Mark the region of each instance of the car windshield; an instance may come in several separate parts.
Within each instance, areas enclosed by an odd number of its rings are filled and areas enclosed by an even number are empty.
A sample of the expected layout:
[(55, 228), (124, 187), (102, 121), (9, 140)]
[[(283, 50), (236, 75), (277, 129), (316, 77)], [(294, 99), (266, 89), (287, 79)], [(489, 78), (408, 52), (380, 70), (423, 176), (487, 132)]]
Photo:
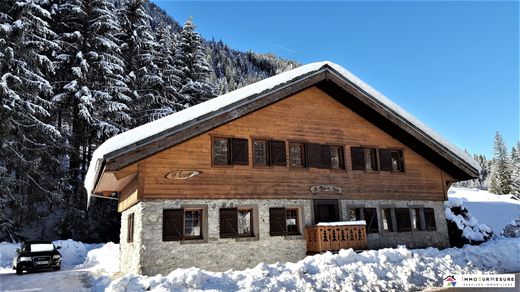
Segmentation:
[(47, 244), (31, 244), (30, 247), (31, 252), (38, 252), (53, 251), (54, 249), (54, 245), (51, 243)]

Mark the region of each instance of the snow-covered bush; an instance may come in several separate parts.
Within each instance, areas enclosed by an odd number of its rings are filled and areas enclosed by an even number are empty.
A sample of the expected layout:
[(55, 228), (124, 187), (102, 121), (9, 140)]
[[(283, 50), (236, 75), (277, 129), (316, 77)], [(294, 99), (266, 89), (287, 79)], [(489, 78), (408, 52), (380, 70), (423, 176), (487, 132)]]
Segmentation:
[(520, 237), (520, 217), (518, 217), (513, 223), (506, 225), (506, 226), (503, 231), (503, 235), (506, 237), (516, 237), (516, 238)]
[(450, 245), (460, 247), (466, 244), (480, 244), (492, 238), (493, 232), (491, 228), (485, 224), (479, 224), (477, 219), (471, 216), (469, 212), (462, 204), (462, 200), (455, 198), (451, 198), (448, 202), (445, 203), (445, 212), (447, 220), (450, 243)]

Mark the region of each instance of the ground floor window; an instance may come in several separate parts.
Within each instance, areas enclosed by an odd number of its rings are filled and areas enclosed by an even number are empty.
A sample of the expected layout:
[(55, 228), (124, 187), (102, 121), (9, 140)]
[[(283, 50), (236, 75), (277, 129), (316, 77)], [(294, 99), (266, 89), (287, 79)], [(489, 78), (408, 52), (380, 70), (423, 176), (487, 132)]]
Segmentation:
[(426, 230), (432, 231), (436, 230), (436, 224), (434, 210), (433, 208), (424, 208), (424, 217)]
[(412, 229), (410, 213), (410, 209), (408, 208), (396, 208), (395, 211), (396, 223), (398, 232), (411, 231)]
[(127, 243), (131, 243), (133, 242), (134, 228), (134, 213), (132, 213), (128, 215), (127, 220)]
[(254, 213), (253, 209), (249, 208), (220, 208), (220, 216), (219, 220), (220, 224), (220, 238), (225, 238), (254, 237), (254, 228), (253, 230), (254, 222)]
[(365, 220), (366, 224), (366, 229), (367, 233), (379, 233), (379, 225), (377, 219), (377, 213), (376, 208), (355, 207), (353, 208), (348, 208), (347, 213), (347, 219), (350, 221)]
[(177, 241), (184, 240), (203, 239), (202, 231), (203, 213), (203, 208), (191, 208), (187, 209), (163, 209), (163, 241)]
[(393, 209), (391, 208), (382, 208), (381, 210), (383, 225), (383, 230), (386, 231), (393, 232), (395, 231), (394, 226), (394, 220), (392, 215), (393, 211)]
[(270, 235), (273, 236), (296, 235), (300, 235), (299, 224), (298, 225), (299, 217), (299, 208), (287, 208), (280, 207), (276, 208), (269, 208), (269, 217)]

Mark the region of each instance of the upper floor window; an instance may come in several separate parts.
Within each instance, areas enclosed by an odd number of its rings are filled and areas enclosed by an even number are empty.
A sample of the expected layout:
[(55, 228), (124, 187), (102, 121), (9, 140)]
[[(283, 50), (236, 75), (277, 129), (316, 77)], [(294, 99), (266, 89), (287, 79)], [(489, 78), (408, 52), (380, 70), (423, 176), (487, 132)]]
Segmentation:
[(305, 148), (303, 143), (290, 143), (289, 145), (290, 165), (292, 167), (302, 168), (305, 167)]
[(365, 170), (373, 171), (377, 171), (377, 161), (376, 152), (374, 148), (365, 148), (364, 151), (365, 166)]
[(253, 143), (253, 153), (254, 157), (253, 159), (254, 165), (265, 166), (266, 166), (270, 165), (269, 148), (269, 141), (265, 140), (254, 140)]
[(344, 169), (344, 168), (343, 147), (339, 146), (329, 146), (330, 148), (330, 152), (331, 168), (334, 169)]
[(403, 154), (402, 150), (380, 149), (379, 148), (379, 152), (380, 166), (382, 171), (388, 171), (403, 172), (404, 170), (404, 165)]
[(231, 138), (213, 137), (212, 140), (212, 159), (214, 165), (248, 165), (248, 139)]

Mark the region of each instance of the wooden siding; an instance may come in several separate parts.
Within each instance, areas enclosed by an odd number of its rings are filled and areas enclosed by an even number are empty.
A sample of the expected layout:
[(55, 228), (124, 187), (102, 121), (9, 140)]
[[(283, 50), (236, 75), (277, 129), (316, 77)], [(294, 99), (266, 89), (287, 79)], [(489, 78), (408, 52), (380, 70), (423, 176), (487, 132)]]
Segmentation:
[(139, 194), (138, 177), (133, 177), (135, 178), (131, 181), (121, 190), (120, 195), (118, 207), (118, 212), (121, 212), (127, 209), (132, 206), (139, 201)]
[[(138, 164), (146, 164), (146, 173), (139, 167), (139, 188), (144, 191), (138, 195), (143, 199), (166, 198), (206, 199), (211, 198), (289, 198), (388, 199), (440, 200), (445, 198), (447, 176), (437, 167), (389, 135), (339, 103), (316, 87), (312, 87), (276, 103), (221, 126), (145, 159)], [(310, 169), (292, 169), (288, 167), (254, 167), (252, 161), (252, 137), (258, 137), (289, 141), (304, 141), (316, 143), (327, 143), (345, 146), (346, 170)], [(369, 146), (387, 148), (403, 149), (406, 173), (352, 171), (350, 146)], [(249, 166), (211, 166), (211, 136), (249, 138)], [(165, 177), (172, 170), (199, 170), (201, 175), (185, 180), (170, 180)], [(313, 185), (334, 185), (343, 189), (342, 194), (314, 194), (309, 191)]]

